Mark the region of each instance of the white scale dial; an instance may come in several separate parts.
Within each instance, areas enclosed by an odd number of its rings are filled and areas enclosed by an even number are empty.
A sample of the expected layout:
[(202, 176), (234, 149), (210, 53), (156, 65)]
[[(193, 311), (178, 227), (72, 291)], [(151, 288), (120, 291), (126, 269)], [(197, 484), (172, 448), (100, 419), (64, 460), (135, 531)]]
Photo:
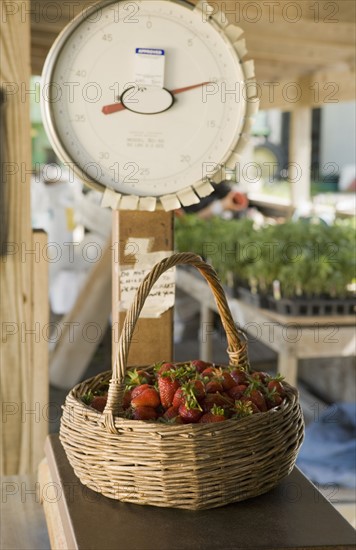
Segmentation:
[[(227, 160), (236, 146), (246, 112), (246, 104), (242, 93), (244, 77), (238, 54), (223, 29), (187, 2), (164, 0), (104, 2), (77, 18), (67, 27), (52, 48), (44, 68), (43, 83), (51, 92), (51, 101), (43, 101), (43, 111), (47, 132), (61, 160), (74, 166), (78, 174), (89, 184), (101, 189), (109, 188), (120, 193), (148, 197), (162, 197), (197, 184), (213, 173), (215, 167)], [(138, 83), (136, 48), (163, 50), (165, 61), (162, 87)]]

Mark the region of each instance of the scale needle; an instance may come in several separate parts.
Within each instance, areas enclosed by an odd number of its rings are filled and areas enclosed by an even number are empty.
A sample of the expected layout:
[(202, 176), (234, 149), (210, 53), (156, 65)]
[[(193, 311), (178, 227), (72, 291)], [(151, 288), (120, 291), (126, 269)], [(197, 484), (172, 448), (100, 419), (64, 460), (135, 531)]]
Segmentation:
[[(123, 103), (119, 102), (111, 104), (110, 104), (103, 107), (102, 110), (103, 114), (107, 115), (122, 111), (126, 109), (126, 107)], [(207, 82), (203, 82), (198, 84), (187, 86), (175, 89), (170, 91), (170, 92), (173, 96), (187, 91), (212, 83), (208, 81)]]

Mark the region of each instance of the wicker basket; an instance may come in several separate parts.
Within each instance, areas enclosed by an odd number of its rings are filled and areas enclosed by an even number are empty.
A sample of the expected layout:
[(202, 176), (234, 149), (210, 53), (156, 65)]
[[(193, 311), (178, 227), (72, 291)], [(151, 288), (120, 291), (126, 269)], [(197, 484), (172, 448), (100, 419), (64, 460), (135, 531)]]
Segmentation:
[[(83, 484), (110, 498), (132, 503), (197, 510), (221, 506), (265, 493), (291, 472), (303, 437), (303, 420), (296, 389), (286, 384), (287, 394), (281, 406), (240, 419), (230, 419), (218, 424), (197, 424), (173, 425), (124, 419), (120, 415), (122, 410), (123, 384), (129, 347), (133, 331), (143, 305), (153, 285), (162, 273), (178, 264), (190, 264), (196, 267), (207, 280), (216, 300), (227, 338), (230, 364), (249, 369), (246, 343), (241, 333), (236, 329), (222, 288), (213, 269), (194, 254), (184, 253), (174, 255), (157, 264), (143, 281), (127, 314), (118, 346), (118, 357), (112, 372), (106, 372), (77, 385), (67, 396), (60, 428), (60, 438), (73, 469)], [(108, 401), (102, 414), (85, 405), (80, 398), (86, 392), (99, 388), (103, 382), (109, 382)]]

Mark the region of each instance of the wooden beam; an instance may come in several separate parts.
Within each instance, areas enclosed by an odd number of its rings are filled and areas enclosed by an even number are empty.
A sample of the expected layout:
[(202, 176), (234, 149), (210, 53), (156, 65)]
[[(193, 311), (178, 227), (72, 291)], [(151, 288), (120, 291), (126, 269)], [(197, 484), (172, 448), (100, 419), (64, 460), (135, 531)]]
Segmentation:
[(351, 0), (339, 0), (332, 2), (328, 0), (296, 0), (289, 2), (282, 0), (277, 1), (251, 2), (251, 0), (217, 0), (210, 2), (213, 6), (222, 10), (226, 9), (236, 24), (242, 24), (244, 21), (256, 18), (256, 24), (259, 19), (259, 14), (262, 13), (262, 19), (266, 20), (273, 19), (282, 18), (288, 22), (294, 20), (296, 24), (300, 17), (302, 21), (309, 20), (328, 23), (349, 22), (355, 21), (355, 3)]
[[(262, 83), (268, 82), (282, 82), (288, 78), (295, 82), (302, 78), (308, 78), (316, 73), (338, 71), (349, 74), (348, 83), (350, 90), (345, 90), (339, 95), (342, 101), (352, 99), (355, 85), (351, 80), (353, 75), (355, 26), (354, 19), (355, 6), (349, 7), (354, 2), (326, 2), (322, 0), (315, 2), (307, 0), (286, 3), (280, 2), (251, 2), (247, 0), (240, 1), (212, 2), (214, 9), (226, 10), (229, 21), (242, 27), (245, 32), (249, 54), (255, 61), (257, 79)], [(43, 0), (34, 3), (34, 12), (32, 16), (32, 65), (34, 74), (40, 74), (47, 54), (57, 35), (72, 17), (92, 2), (85, 0), (79, 0), (72, 5), (68, 3), (61, 5), (61, 9)], [(287, 109), (294, 109), (282, 98), (275, 106)], [(311, 89), (309, 96), (310, 100), (314, 98), (314, 93)], [(344, 80), (344, 76), (338, 75)]]
[[(112, 309), (113, 329), (113, 362), (116, 358), (117, 341), (120, 335), (126, 312), (120, 310), (120, 302), (121, 292), (119, 278), (121, 266), (135, 263), (135, 256), (131, 255), (135, 250), (139, 256), (142, 252), (140, 245), (127, 246), (129, 238), (134, 243), (139, 239), (148, 239), (150, 243), (150, 252), (167, 251), (167, 256), (173, 249), (173, 216), (172, 212), (157, 211), (153, 212), (129, 211), (114, 211), (113, 232), (113, 246), (115, 258), (113, 264), (113, 305)], [(129, 352), (129, 365), (147, 365), (159, 361), (171, 361), (173, 354), (173, 313), (171, 308), (158, 318), (152, 319), (139, 318)]]
[(30, 27), (29, 20), (22, 17), (22, 10), (31, 8), (29, 1), (16, 0), (11, 3), (15, 13), (6, 20), (1, 19), (0, 48), (2, 61), (0, 71), (0, 86), (9, 83), (13, 86), (12, 92), (7, 95), (4, 110), (5, 133), (4, 140), (4, 157), (1, 167), (1, 184), (5, 189), (4, 199), (8, 218), (7, 238), (8, 246), (0, 259), (0, 308), (2, 324), (1, 371), (1, 398), (5, 412), (2, 423), (1, 444), (2, 453), (1, 470), (2, 475), (24, 474), (30, 473), (34, 465), (33, 447), (36, 443), (31, 440), (36, 420), (36, 411), (32, 412), (33, 384), (39, 383), (33, 363), (33, 344), (36, 334), (27, 332), (33, 329), (33, 280), (35, 256), (31, 225), (30, 198), (31, 150), (29, 97), (21, 98), (15, 89), (23, 84), (28, 85), (30, 80)]
[(309, 41), (303, 41), (297, 38), (281, 37), (277, 35), (272, 36), (270, 35), (246, 35), (246, 39), (248, 46), (248, 53), (253, 59), (269, 61), (286, 62), (295, 65), (297, 74), (302, 67), (307, 70), (309, 66), (322, 68), (326, 66), (331, 66), (342, 61), (352, 60), (354, 55), (354, 44), (345, 44), (324, 43)]
[[(327, 19), (325, 20), (335, 19), (339, 22), (355, 22), (356, 16), (356, 4), (354, 1), (346, 0), (339, 0), (332, 2), (329, 0), (318, 0), (317, 2), (314, 0), (305, 0), (305, 16), (313, 19), (317, 19), (318, 15), (320, 20)], [(297, 0), (300, 2), (303, 0)]]
[[(244, 30), (247, 43), (253, 38), (257, 39), (262, 36), (279, 41), (281, 48), (285, 42), (297, 41), (303, 44), (333, 46), (335, 47), (352, 46), (355, 32), (355, 23), (351, 18), (346, 22), (337, 21), (334, 17), (330, 21), (321, 14), (319, 20), (313, 16), (309, 19), (305, 17), (298, 18), (294, 21), (285, 17), (281, 14), (274, 14), (270, 13), (269, 2), (260, 3), (260, 16), (257, 20), (249, 19), (246, 16), (241, 18), (240, 26)], [(329, 63), (329, 59), (325, 59), (323, 63)], [(233, 22), (234, 16), (229, 18)]]
[(291, 187), (291, 202), (293, 207), (297, 207), (304, 204), (310, 200), (311, 159), (312, 127), (312, 110), (308, 107), (303, 107), (293, 111), (291, 115), (290, 136), (289, 159), (289, 179)]
[(258, 87), (260, 98), (260, 108), (264, 110), (272, 108), (278, 108), (284, 111), (293, 111), (307, 105), (312, 108), (320, 107), (329, 104), (355, 100), (356, 94), (356, 85), (355, 70), (349, 70), (339, 71), (337, 70), (324, 70), (302, 77), (292, 77), (281, 80), (275, 79), (258, 80)]
[(32, 366), (33, 370), (31, 394), (31, 408), (38, 411), (35, 422), (31, 424), (32, 429), (30, 441), (30, 456), (32, 465), (31, 470), (36, 471), (39, 464), (43, 458), (45, 441), (48, 434), (48, 420), (50, 412), (49, 407), (49, 382), (48, 378), (49, 350), (47, 331), (49, 324), (50, 310), (48, 297), (49, 283), (49, 271), (46, 256), (43, 252), (46, 250), (47, 240), (47, 234), (42, 231), (33, 231), (33, 248), (41, 251), (38, 260), (32, 263), (33, 272), (32, 277), (33, 292), (32, 297), (33, 301), (32, 306), (32, 325), (36, 331), (38, 326), (39, 337), (34, 339), (32, 347)]

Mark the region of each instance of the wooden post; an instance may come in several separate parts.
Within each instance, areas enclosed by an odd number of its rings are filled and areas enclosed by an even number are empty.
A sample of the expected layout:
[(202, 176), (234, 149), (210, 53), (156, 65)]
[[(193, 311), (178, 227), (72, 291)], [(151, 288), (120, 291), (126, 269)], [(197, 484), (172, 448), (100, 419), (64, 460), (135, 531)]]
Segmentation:
[(291, 186), (291, 199), (293, 207), (297, 207), (310, 200), (311, 157), (312, 131), (312, 109), (308, 107), (301, 107), (291, 112), (290, 140), (289, 153), (289, 178)]
[(30, 11), (30, 0), (11, 2), (11, 10), (2, 13), (0, 39), (1, 62), (0, 83), (5, 95), (5, 103), (2, 108), (3, 114), (3, 143), (1, 165), (1, 194), (7, 216), (6, 238), (0, 260), (0, 301), (2, 329), (1, 374), (1, 396), (3, 411), (1, 426), (1, 475), (25, 474), (34, 472), (43, 453), (43, 446), (48, 424), (43, 421), (44, 407), (48, 402), (47, 364), (46, 353), (48, 343), (43, 337), (44, 323), (48, 314), (45, 304), (47, 298), (46, 271), (48, 267), (42, 256), (43, 235), (33, 236), (31, 227), (30, 194), (31, 162), (31, 145), (29, 95), (21, 94), (21, 90), (28, 90), (30, 85), (30, 18), (23, 13)]
[[(121, 265), (134, 264), (136, 258), (132, 255), (133, 247), (126, 247), (129, 237), (134, 244), (135, 239), (150, 239), (151, 252), (167, 251), (167, 255), (173, 248), (173, 213), (161, 211), (150, 212), (132, 211), (115, 211), (113, 218), (113, 249), (114, 253), (113, 270), (113, 307), (112, 311), (113, 331), (113, 361), (115, 360), (117, 344), (126, 313), (121, 311), (119, 307), (120, 298), (119, 271)], [(173, 313), (171, 308), (156, 319), (139, 319), (130, 348), (129, 359), (129, 365), (147, 365), (159, 361), (171, 361), (173, 354)], [(137, 250), (139, 255), (140, 250), (138, 245)]]
[[(31, 397), (31, 406), (36, 412), (36, 417), (30, 422), (31, 428), (29, 458), (31, 472), (35, 472), (44, 455), (44, 448), (45, 440), (48, 434), (49, 402), (49, 386), (48, 373), (49, 353), (47, 331), (49, 326), (50, 310), (48, 297), (49, 281), (49, 269), (43, 253), (47, 244), (47, 234), (42, 231), (33, 231), (33, 247), (41, 252), (40, 261), (32, 263), (33, 274), (32, 279), (33, 299), (31, 311), (32, 322), (35, 332), (35, 337), (32, 341), (32, 362), (30, 366), (32, 374), (29, 378), (32, 386), (29, 390)], [(41, 330), (39, 335), (37, 327)]]

